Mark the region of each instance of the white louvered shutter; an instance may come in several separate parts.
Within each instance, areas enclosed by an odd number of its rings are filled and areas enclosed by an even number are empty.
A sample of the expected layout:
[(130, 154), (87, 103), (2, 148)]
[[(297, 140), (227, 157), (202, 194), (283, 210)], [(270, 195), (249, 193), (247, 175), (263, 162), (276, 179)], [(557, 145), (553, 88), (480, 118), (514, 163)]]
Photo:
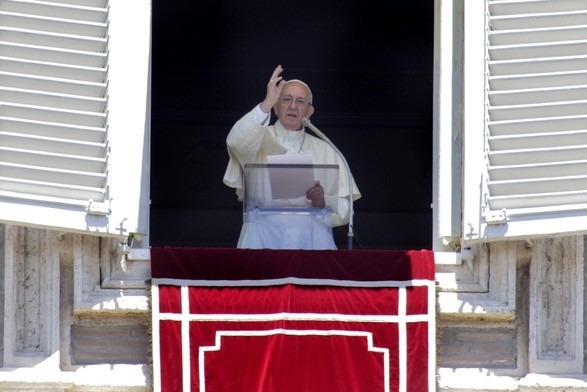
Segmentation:
[[(0, 0), (0, 220), (11, 223), (102, 234), (126, 235), (130, 232), (146, 232), (146, 222), (141, 225), (140, 199), (146, 188), (141, 173), (148, 157), (144, 143), (148, 129), (148, 51), (141, 53), (127, 48), (148, 46), (150, 19), (132, 14), (128, 8), (140, 2), (129, 0), (126, 5), (119, 0)], [(123, 102), (140, 101), (141, 110), (130, 110), (124, 122), (112, 119), (112, 115), (123, 110), (113, 107)], [(138, 23), (138, 31), (128, 32), (129, 37), (122, 37), (124, 18), (129, 18), (127, 28)], [(131, 135), (134, 144), (115, 134), (121, 131)], [(129, 175), (130, 181), (114, 180), (115, 173)], [(141, 87), (133, 90), (136, 76), (142, 74)], [(139, 149), (139, 153), (128, 153), (132, 148)], [(129, 86), (123, 86), (128, 74)]]
[[(471, 119), (465, 133), (465, 143), (478, 137), (472, 133), (484, 130), (481, 142), (464, 146), (470, 157), (476, 153), (471, 148), (482, 148), (476, 154), (483, 157), (465, 159), (465, 189), (464, 236), (470, 240), (488, 240), (509, 237), (515, 238), (584, 232), (587, 228), (587, 0), (486, 0), (483, 18), (485, 28), (483, 120), (475, 130)], [(479, 168), (479, 175), (470, 174)], [(464, 89), (470, 88), (465, 81)]]

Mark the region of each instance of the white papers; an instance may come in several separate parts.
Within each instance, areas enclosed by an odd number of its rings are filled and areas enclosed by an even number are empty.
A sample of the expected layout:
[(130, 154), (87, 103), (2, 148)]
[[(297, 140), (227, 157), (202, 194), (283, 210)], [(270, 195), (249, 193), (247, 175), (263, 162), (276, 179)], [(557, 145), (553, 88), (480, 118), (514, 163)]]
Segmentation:
[(307, 190), (311, 188), (314, 184), (314, 174), (312, 164), (312, 155), (309, 153), (295, 154), (271, 155), (267, 157), (269, 174), (272, 196), (273, 199), (292, 199), (305, 196)]
[(289, 154), (271, 155), (267, 156), (267, 164), (276, 164), (299, 165), (313, 165), (312, 154), (310, 153), (300, 153), (298, 154)]

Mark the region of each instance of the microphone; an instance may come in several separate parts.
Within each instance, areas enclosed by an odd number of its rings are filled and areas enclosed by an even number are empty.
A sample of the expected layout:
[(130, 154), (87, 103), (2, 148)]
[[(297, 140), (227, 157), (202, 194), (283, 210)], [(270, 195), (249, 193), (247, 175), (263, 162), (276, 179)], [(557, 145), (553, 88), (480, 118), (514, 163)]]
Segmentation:
[(354, 235), (353, 230), (353, 218), (354, 214), (353, 201), (353, 184), (352, 177), (349, 166), (344, 156), (341, 152), (330, 140), (326, 135), (315, 126), (311, 122), (308, 117), (302, 117), (302, 124), (310, 129), (321, 139), (331, 146), (340, 157), (344, 164), (346, 171), (348, 179), (349, 189), (349, 221), (348, 228), (347, 241), (348, 249), (353, 249), (353, 239)]

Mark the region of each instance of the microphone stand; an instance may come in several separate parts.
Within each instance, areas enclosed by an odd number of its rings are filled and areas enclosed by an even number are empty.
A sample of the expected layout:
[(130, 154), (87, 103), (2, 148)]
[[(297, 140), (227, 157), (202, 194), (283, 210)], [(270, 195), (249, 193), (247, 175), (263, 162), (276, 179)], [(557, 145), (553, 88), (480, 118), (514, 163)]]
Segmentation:
[(332, 143), (328, 137), (315, 126), (312, 124), (308, 118), (304, 117), (302, 120), (302, 124), (306, 127), (310, 128), (317, 136), (331, 146), (335, 151), (339, 155), (343, 162), (347, 173), (348, 178), (349, 194), (349, 219), (347, 239), (347, 245), (348, 249), (353, 249), (353, 239), (354, 235), (353, 230), (353, 218), (354, 214), (353, 201), (353, 183), (350, 168), (344, 156), (336, 146)]

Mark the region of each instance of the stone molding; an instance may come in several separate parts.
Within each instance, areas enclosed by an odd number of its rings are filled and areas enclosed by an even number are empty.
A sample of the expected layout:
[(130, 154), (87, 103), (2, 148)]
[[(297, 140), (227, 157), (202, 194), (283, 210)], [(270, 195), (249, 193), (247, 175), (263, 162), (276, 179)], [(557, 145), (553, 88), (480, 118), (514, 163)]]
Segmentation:
[(519, 259), (527, 257), (528, 250), (518, 242), (511, 241), (481, 244), (477, 244), (468, 250), (465, 258), (461, 258), (461, 262), (437, 264), (436, 276), (439, 287), (439, 319), (464, 318), (513, 320), (515, 316), (516, 300), (516, 267)]

